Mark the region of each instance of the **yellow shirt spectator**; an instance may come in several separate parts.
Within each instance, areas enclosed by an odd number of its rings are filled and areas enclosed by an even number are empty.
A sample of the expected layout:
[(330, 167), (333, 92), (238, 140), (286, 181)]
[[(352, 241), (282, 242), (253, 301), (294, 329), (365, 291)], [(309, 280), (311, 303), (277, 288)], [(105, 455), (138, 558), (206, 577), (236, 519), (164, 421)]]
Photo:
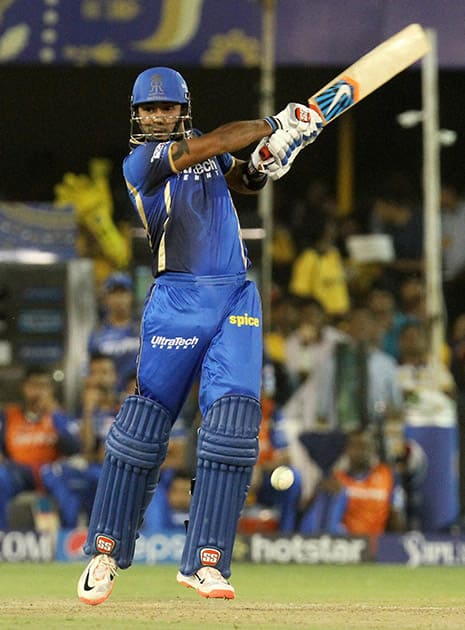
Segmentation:
[(305, 249), (298, 257), (293, 266), (290, 284), (290, 293), (302, 297), (314, 297), (323, 305), (328, 315), (342, 315), (348, 311), (350, 305), (349, 296), (342, 257), (336, 247), (330, 247), (327, 251), (319, 253), (314, 249)]

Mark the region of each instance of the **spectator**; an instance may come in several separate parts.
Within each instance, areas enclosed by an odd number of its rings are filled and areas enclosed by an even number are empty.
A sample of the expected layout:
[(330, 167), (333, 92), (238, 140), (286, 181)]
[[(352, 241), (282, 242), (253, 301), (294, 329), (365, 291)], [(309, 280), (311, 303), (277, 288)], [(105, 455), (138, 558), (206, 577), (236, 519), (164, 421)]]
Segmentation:
[(395, 256), (393, 262), (385, 265), (382, 279), (393, 292), (405, 276), (423, 273), (423, 212), (418, 203), (418, 195), (408, 178), (400, 173), (387, 179), (386, 189), (379, 194), (374, 203), (369, 228), (371, 232), (389, 234), (392, 238)]
[[(405, 323), (416, 322), (421, 322), (425, 325), (429, 325), (426, 309), (426, 289), (424, 280), (417, 276), (406, 276), (402, 281), (399, 288), (399, 307), (401, 312), (405, 317)], [(444, 341), (440, 349), (440, 361), (446, 365), (450, 365), (450, 346)]]
[(93, 501), (104, 455), (104, 443), (109, 430), (116, 416), (119, 406), (119, 399), (116, 389), (117, 377), (113, 359), (104, 355), (97, 354), (91, 357), (88, 376), (85, 382), (82, 393), (82, 408), (81, 431), (82, 450), (79, 456), (64, 458), (54, 464), (43, 467), (42, 472), (44, 483), (48, 491), (54, 498), (58, 505), (62, 525), (66, 528), (73, 528), (77, 526), (81, 516), (88, 518)]
[(443, 363), (433, 366), (429, 361), (428, 331), (424, 322), (416, 321), (404, 324), (401, 330), (399, 340), (399, 359), (398, 376), (404, 396), (411, 392), (417, 392), (418, 388), (429, 389), (436, 385), (440, 390), (451, 397), (455, 397), (455, 385), (453, 375), (447, 366)]
[(270, 330), (266, 333), (264, 338), (265, 354), (269, 363), (272, 363), (276, 382), (275, 400), (281, 406), (291, 394), (293, 389), (290, 377), (286, 365), (286, 340), (289, 334), (294, 330), (297, 320), (297, 311), (294, 298), (275, 287), (272, 293)]
[[(92, 158), (89, 164), (89, 174), (82, 174), (66, 173), (61, 181), (55, 187), (55, 204), (59, 206), (66, 205), (72, 205), (75, 211), (79, 229), (77, 248), (81, 256), (93, 259), (96, 285), (100, 288), (105, 280), (111, 273), (127, 268), (132, 254), (132, 246), (129, 221), (124, 216), (120, 222), (113, 211), (118, 209), (114, 205), (122, 205), (121, 199), (114, 197), (119, 188), (111, 181), (111, 177), (113, 168), (110, 160), (102, 158)], [(126, 197), (123, 202), (127, 205)]]
[(9, 501), (23, 491), (43, 491), (42, 466), (58, 461), (60, 457), (71, 455), (78, 452), (80, 447), (78, 423), (61, 410), (55, 398), (52, 377), (48, 371), (40, 367), (31, 367), (26, 372), (21, 385), (21, 396), (22, 400), (20, 404), (7, 404), (0, 414), (0, 529), (7, 529), (7, 508)]
[(297, 311), (294, 297), (281, 290), (278, 286), (274, 286), (272, 290), (270, 331), (265, 334), (265, 341), (266, 353), (270, 360), (276, 363), (284, 364), (286, 359), (286, 354), (285, 345), (287, 336), (294, 330), (297, 320)]
[(285, 342), (286, 356), (286, 368), (296, 386), (299, 386), (318, 369), (318, 365), (321, 361), (320, 355), (327, 356), (336, 342), (344, 339), (345, 335), (329, 323), (327, 314), (322, 304), (314, 298), (295, 298), (296, 309), (298, 314), (297, 325), (296, 329), (289, 334)]
[(405, 323), (412, 321), (416, 321), (414, 317), (398, 310), (394, 293), (390, 290), (374, 286), (370, 291), (367, 298), (367, 304), (374, 316), (380, 337), (380, 349), (392, 356), (397, 362), (399, 358), (399, 338), (400, 332)]
[(294, 295), (301, 297), (312, 297), (321, 302), (330, 317), (339, 317), (345, 314), (349, 308), (349, 296), (343, 260), (335, 244), (336, 236), (336, 219), (321, 212), (312, 216), (312, 230), (307, 247), (302, 251), (295, 261), (292, 270), (290, 286), (290, 292)]
[(337, 206), (334, 194), (326, 181), (312, 177), (305, 191), (304, 196), (299, 198), (294, 202), (289, 210), (289, 191), (286, 196), (287, 202), (285, 206), (287, 220), (289, 223), (297, 248), (301, 251), (309, 246), (309, 242), (312, 240), (314, 231), (310, 217), (325, 215), (324, 216), (336, 217), (337, 213)]
[(399, 296), (399, 308), (402, 314), (406, 316), (409, 320), (426, 321), (426, 290), (424, 280), (417, 275), (407, 275), (402, 279), (398, 288)]
[(465, 274), (465, 249), (463, 245), (465, 234), (465, 201), (458, 187), (451, 183), (445, 183), (441, 190), (441, 218), (443, 265), (443, 283), (445, 304), (447, 313), (449, 333), (455, 320), (464, 310)]
[(281, 182), (277, 182), (273, 189), (274, 196), (273, 203), (273, 232), (271, 248), (272, 262), (273, 267), (272, 271), (273, 279), (277, 286), (283, 289), (287, 289), (290, 279), (292, 264), (296, 254), (296, 245), (295, 238), (289, 218), (289, 198), (281, 186)]
[(115, 273), (108, 277), (103, 286), (103, 306), (104, 310), (103, 321), (91, 334), (88, 344), (88, 352), (90, 356), (96, 353), (112, 357), (117, 371), (117, 392), (122, 392), (129, 378), (136, 371), (136, 360), (139, 348), (139, 324), (133, 313), (134, 305), (133, 282), (129, 275), (121, 273)]
[(344, 533), (355, 536), (375, 536), (383, 533), (388, 529), (392, 531), (402, 531), (405, 527), (403, 509), (403, 491), (396, 486), (394, 473), (389, 465), (380, 461), (375, 452), (374, 440), (369, 431), (355, 431), (348, 434), (344, 456), (334, 469), (331, 475), (321, 481), (314, 501), (302, 520), (300, 528), (301, 533), (314, 533), (323, 531), (334, 534)]
[(120, 402), (117, 390), (117, 382), (118, 378), (115, 363), (112, 357), (104, 354), (95, 353), (91, 356), (88, 374), (82, 393), (82, 431), (83, 449), (82, 453), (88, 462), (95, 462), (100, 463), (103, 459), (103, 449), (105, 440), (119, 408)]
[(289, 372), (297, 381), (298, 386), (283, 406), (283, 414), (285, 418), (287, 434), (296, 439), (300, 433), (319, 429), (323, 420), (320, 416), (319, 400), (326, 376), (326, 363), (331, 360), (336, 343), (342, 342), (347, 337), (344, 333), (329, 325), (326, 314), (321, 304), (312, 298), (301, 299), (301, 324), (297, 330), (288, 337), (286, 346), (288, 360), (287, 367)]
[(325, 372), (321, 378), (320, 399), (320, 414), (326, 419), (328, 426), (340, 428), (345, 431), (377, 426), (388, 416), (398, 417), (402, 412), (402, 396), (397, 377), (397, 363), (391, 356), (378, 348), (378, 333), (373, 313), (367, 307), (361, 306), (351, 309), (347, 317), (347, 339), (337, 344), (333, 355), (324, 365)]

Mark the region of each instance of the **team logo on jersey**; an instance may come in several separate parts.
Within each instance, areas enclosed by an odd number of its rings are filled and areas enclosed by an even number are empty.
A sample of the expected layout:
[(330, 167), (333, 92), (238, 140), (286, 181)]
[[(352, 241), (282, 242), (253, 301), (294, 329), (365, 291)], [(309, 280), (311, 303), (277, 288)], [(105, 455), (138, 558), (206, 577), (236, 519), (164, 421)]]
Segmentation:
[(220, 173), (216, 159), (210, 158), (202, 162), (196, 164), (183, 170), (182, 173), (183, 179), (185, 180), (189, 179), (189, 176), (193, 174), (196, 181), (203, 175), (210, 179), (214, 175), (219, 175)]
[(216, 566), (221, 558), (221, 553), (218, 549), (212, 548), (202, 548), (200, 551), (200, 558), (202, 565), (207, 566)]
[(231, 315), (229, 318), (229, 323), (238, 327), (239, 328), (243, 326), (256, 327), (260, 327), (260, 318), (256, 317), (249, 316), (247, 312), (242, 315)]

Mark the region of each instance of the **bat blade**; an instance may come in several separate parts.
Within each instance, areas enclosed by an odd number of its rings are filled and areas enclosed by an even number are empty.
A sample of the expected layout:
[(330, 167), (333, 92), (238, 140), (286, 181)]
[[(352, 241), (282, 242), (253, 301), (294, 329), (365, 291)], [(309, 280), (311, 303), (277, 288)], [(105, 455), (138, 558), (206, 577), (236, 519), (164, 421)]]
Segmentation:
[(381, 86), (425, 55), (429, 49), (429, 43), (427, 35), (423, 28), (418, 24), (411, 24), (370, 51), (355, 62), (315, 94), (308, 99), (309, 106), (317, 110), (323, 120), (325, 126)]

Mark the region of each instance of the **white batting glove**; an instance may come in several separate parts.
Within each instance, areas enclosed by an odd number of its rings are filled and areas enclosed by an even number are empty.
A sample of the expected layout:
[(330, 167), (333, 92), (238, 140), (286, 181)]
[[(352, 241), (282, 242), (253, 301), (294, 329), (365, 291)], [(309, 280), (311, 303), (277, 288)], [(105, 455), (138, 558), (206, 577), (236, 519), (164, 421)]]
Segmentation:
[(270, 125), (274, 134), (278, 129), (289, 130), (293, 129), (302, 134), (305, 146), (314, 141), (321, 131), (323, 127), (323, 123), (319, 114), (313, 109), (298, 103), (289, 103), (286, 108), (274, 116), (264, 118)]
[(259, 171), (268, 175), (271, 179), (275, 181), (279, 179), (288, 172), (295, 158), (304, 146), (303, 136), (298, 131), (294, 129), (286, 131), (279, 129), (269, 137), (262, 139), (255, 149), (251, 156), (251, 160), (254, 167)]

